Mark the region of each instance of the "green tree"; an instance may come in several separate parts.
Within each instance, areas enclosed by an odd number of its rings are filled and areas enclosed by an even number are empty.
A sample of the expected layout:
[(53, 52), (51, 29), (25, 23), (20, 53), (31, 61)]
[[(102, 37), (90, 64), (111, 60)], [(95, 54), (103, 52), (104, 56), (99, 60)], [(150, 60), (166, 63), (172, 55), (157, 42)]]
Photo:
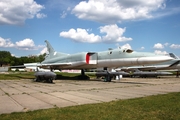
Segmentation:
[(10, 52), (6, 51), (0, 51), (0, 66), (2, 66), (4, 64), (10, 64), (11, 59), (12, 57)]
[(28, 63), (41, 62), (45, 59), (46, 53), (42, 55), (36, 56), (28, 56), (18, 57), (18, 58), (14, 56), (11, 56), (11, 53), (7, 51), (0, 51), (0, 66), (2, 66), (4, 64), (9, 64), (11, 66), (23, 65), (24, 63)]
[(37, 61), (41, 62), (45, 59), (46, 53), (42, 54), (44, 55), (39, 55), (39, 60)]

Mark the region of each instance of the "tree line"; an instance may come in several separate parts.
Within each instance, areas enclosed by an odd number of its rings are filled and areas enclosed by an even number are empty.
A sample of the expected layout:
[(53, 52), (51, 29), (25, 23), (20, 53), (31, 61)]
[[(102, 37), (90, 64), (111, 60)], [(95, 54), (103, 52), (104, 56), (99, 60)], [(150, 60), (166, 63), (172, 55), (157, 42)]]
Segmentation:
[(34, 56), (28, 56), (18, 57), (12, 56), (10, 52), (8, 51), (0, 51), (0, 67), (5, 66), (3, 65), (8, 66), (6, 65), (10, 66), (23, 65), (24, 63), (28, 63), (41, 62), (45, 59), (46, 53), (42, 54), (44, 55)]

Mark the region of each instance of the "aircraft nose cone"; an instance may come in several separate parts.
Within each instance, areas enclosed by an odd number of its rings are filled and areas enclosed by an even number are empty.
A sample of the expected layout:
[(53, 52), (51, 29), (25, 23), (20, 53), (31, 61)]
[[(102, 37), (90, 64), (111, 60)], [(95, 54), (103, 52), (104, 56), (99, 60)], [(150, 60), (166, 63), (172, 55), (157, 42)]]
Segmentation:
[(151, 57), (141, 57), (137, 59), (137, 62), (140, 64), (154, 64), (168, 61), (172, 60), (174, 58), (167, 56), (155, 56)]

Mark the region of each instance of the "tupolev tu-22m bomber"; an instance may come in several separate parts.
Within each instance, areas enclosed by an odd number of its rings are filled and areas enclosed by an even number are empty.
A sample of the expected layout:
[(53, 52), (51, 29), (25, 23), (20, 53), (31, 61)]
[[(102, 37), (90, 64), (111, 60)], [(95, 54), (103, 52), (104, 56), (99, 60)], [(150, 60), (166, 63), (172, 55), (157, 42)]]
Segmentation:
[(89, 69), (100, 68), (103, 70), (105, 70), (107, 81), (111, 81), (111, 78), (109, 74), (108, 69), (116, 68), (120, 67), (129, 66), (144, 65), (158, 63), (168, 61), (174, 59), (168, 56), (158, 55), (157, 55), (153, 53), (145, 52), (136, 52), (130, 49), (116, 49), (99, 52), (84, 52), (73, 54), (67, 54), (59, 52), (56, 52), (51, 45), (47, 40), (45, 40), (49, 54), (46, 56), (45, 60), (38, 64), (37, 66), (42, 68), (51, 69), (51, 71), (56, 69), (60, 70), (67, 69), (81, 69), (81, 75), (84, 75), (84, 69)]

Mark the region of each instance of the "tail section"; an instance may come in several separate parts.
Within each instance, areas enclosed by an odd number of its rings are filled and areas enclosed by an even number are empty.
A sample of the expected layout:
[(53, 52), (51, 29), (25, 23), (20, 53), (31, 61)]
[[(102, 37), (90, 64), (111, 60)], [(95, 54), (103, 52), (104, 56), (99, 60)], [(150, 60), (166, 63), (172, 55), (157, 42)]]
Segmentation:
[(179, 59), (179, 57), (178, 57), (174, 54), (173, 53), (169, 53), (170, 57), (174, 58), (175, 59)]
[(174, 62), (168, 67), (176, 67), (180, 62), (179, 57), (172, 53), (169, 53), (170, 57), (174, 58), (175, 59)]
[(49, 52), (49, 55), (47, 55), (46, 59), (49, 59), (55, 57), (65, 56), (68, 55), (68, 54), (57, 52), (54, 50), (50, 43), (46, 40), (45, 40), (48, 52)]
[(54, 54), (55, 52), (53, 48), (50, 43), (46, 40), (45, 41), (47, 46), (47, 50), (48, 50), (50, 56)]

